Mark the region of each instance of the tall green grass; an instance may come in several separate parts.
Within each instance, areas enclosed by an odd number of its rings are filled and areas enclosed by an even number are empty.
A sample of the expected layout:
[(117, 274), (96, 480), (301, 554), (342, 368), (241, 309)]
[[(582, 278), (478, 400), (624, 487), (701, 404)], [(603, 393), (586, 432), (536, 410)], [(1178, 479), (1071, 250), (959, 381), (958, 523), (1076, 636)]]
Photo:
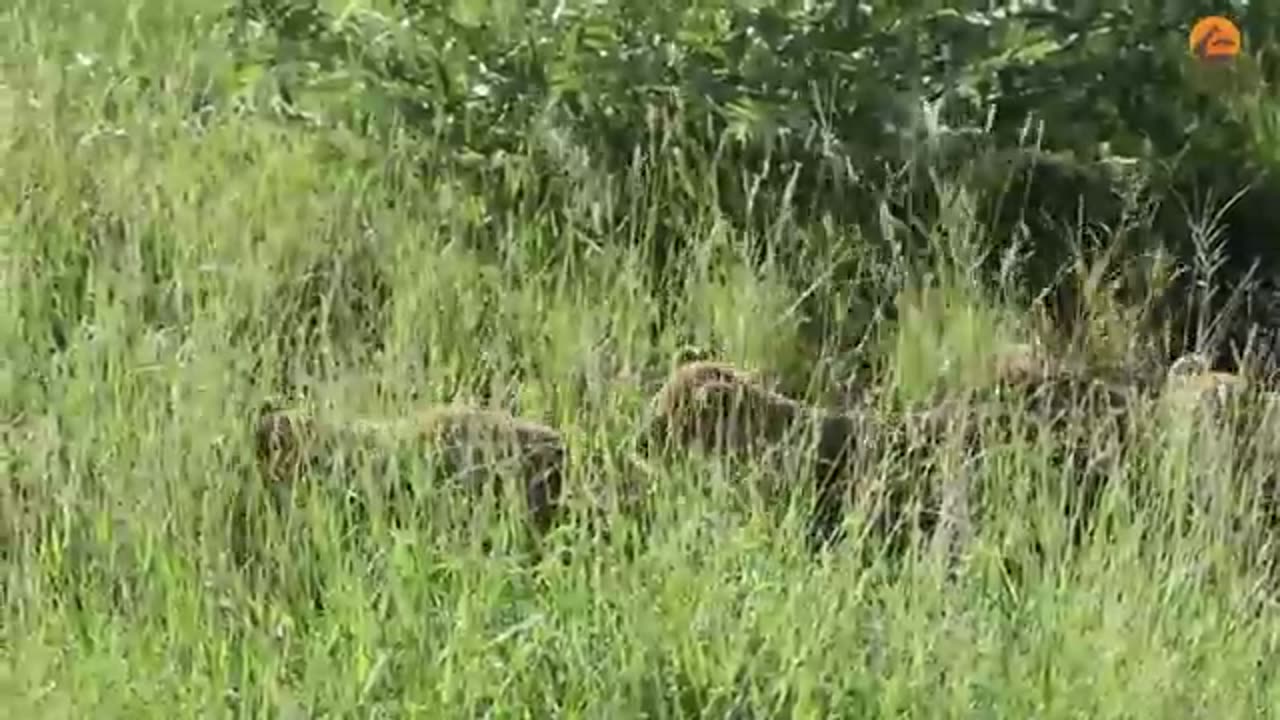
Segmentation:
[[(416, 403), (460, 400), (505, 407), (562, 429), (573, 449), (570, 490), (579, 498), (622, 479), (629, 434), (676, 348), (690, 339), (728, 359), (772, 373), (816, 402), (833, 403), (859, 381), (857, 353), (881, 353), (899, 391), (922, 399), (934, 382), (959, 382), (995, 343), (1026, 338), (1036, 325), (1025, 312), (966, 282), (962, 266), (942, 268), (926, 292), (903, 264), (855, 267), (898, 310), (866, 349), (850, 337), (813, 339), (800, 310), (816, 297), (830, 315), (874, 310), (830, 284), (830, 258), (817, 251), (802, 278), (755, 256), (710, 206), (686, 214), (688, 284), (673, 292), (671, 320), (656, 323), (664, 302), (651, 291), (644, 229), (664, 198), (647, 195), (665, 160), (641, 157), (628, 178), (575, 178), (584, 225), (597, 201), (632, 207), (627, 242), (588, 244), (533, 208), (497, 223), (445, 177), (421, 185), (391, 149), (246, 112), (193, 113), (194, 98), (235, 82), (204, 3), (100, 1), (93, 8), (23, 0), (0, 14), (0, 255), (3, 259), (0, 390), (3, 449), (0, 707), (8, 717), (1116, 717), (1268, 717), (1280, 706), (1276, 617), (1226, 520), (1193, 515), (1180, 488), (1222, 486), (1222, 471), (1196, 439), (1152, 432), (1119, 474), (1127, 487), (1110, 499), (1111, 533), (1077, 552), (1030, 553), (1031, 538), (1061, 535), (1061, 514), (1025, 491), (1058, 472), (1035, 446), (1007, 447), (968, 479), (982, 490), (981, 522), (956, 573), (925, 550), (894, 564), (844, 546), (817, 560), (804, 552), (800, 525), (735, 501), (743, 479), (696, 460), (656, 478), (657, 523), (638, 555), (570, 526), (554, 540), (571, 547), (570, 561), (527, 565), (518, 553), (484, 553), (464, 539), (372, 523), (354, 541), (344, 534), (333, 500), (317, 495), (286, 516), (265, 505), (247, 438), (249, 418), (267, 395), (292, 393), (344, 411), (396, 414)], [(256, 536), (237, 520), (243, 501), (262, 517)], [(258, 564), (239, 565), (236, 548), (250, 541), (261, 551)], [(791, 225), (780, 230), (802, 246), (817, 229)], [(913, 476), (919, 469), (887, 463), (882, 472)]]

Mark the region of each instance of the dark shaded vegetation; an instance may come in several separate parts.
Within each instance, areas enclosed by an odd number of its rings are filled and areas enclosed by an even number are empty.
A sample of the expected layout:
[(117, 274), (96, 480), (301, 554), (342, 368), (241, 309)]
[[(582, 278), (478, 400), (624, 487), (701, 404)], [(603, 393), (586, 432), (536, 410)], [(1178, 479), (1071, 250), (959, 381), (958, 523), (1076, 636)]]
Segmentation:
[[(1183, 3), (1069, 10), (1029, 3), (1016, 10), (844, 0), (757, 8), (731, 3), (622, 6), (535, 5), (516, 13), (478, 11), (445, 3), (398, 2), (385, 13), (363, 11), (336, 17), (308, 0), (242, 0), (231, 13), (228, 25), (245, 66), (258, 66), (288, 116), (392, 143), (424, 191), (438, 190), (445, 179), (477, 212), (457, 235), (499, 257), (520, 219), (535, 211), (557, 218), (535, 251), (555, 255), (579, 253), (606, 243), (646, 243), (649, 286), (659, 299), (679, 295), (690, 232), (728, 222), (757, 260), (791, 266), (798, 286), (817, 258), (830, 272), (821, 292), (849, 299), (843, 309), (812, 295), (805, 309), (813, 340), (861, 337), (895, 280), (884, 276), (874, 292), (867, 287), (866, 269), (903, 259), (926, 267), (965, 240), (937, 238), (938, 221), (948, 212), (969, 212), (976, 228), (961, 259), (1028, 302), (1041, 297), (1066, 337), (1083, 334), (1097, 291), (1153, 307), (1144, 328), (1163, 341), (1165, 361), (1195, 346), (1233, 367), (1250, 343), (1266, 367), (1274, 366), (1279, 180), (1280, 117), (1272, 97), (1278, 73), (1274, 46), (1280, 11), (1258, 2), (1228, 12), (1245, 32), (1245, 54), (1228, 67), (1197, 64), (1185, 46), (1191, 19), (1223, 10), (1211, 4)], [(1108, 273), (1145, 266), (1159, 249), (1178, 263), (1163, 285), (1132, 272), (1105, 286), (1084, 275), (1104, 258)], [(957, 189), (973, 195), (968, 208), (955, 207)], [(1210, 281), (1192, 270), (1213, 263)]]

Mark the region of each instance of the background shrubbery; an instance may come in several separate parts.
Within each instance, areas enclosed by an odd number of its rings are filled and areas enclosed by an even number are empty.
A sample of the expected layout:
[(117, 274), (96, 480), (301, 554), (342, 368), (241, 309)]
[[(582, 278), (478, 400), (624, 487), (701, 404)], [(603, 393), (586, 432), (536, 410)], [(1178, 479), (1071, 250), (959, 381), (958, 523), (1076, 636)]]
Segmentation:
[[(248, 419), (268, 395), (300, 396), (339, 411), (399, 413), (414, 402), (464, 400), (504, 407), (561, 427), (575, 452), (574, 492), (612, 484), (642, 404), (680, 345), (691, 342), (777, 378), (786, 390), (819, 403), (845, 403), (870, 383), (921, 400), (937, 387), (976, 379), (993, 347), (1043, 334), (1057, 355), (1154, 374), (1168, 357), (1200, 344), (1230, 367), (1251, 335), (1263, 369), (1276, 363), (1280, 6), (1273, 3), (1093, 2), (1069, 11), (1044, 3), (806, 2), (365, 2), (118, 0), (78, 3), (18, 0), (0, 13), (0, 457), (8, 481), (0, 489), (0, 698), (40, 716), (275, 714), (621, 716), (1079, 716), (1264, 716), (1280, 705), (1274, 610), (1240, 529), (1212, 432), (1150, 432), (1108, 506), (1114, 533), (1073, 555), (1052, 552), (1062, 515), (1028, 500), (1027, 488), (1058, 478), (1045, 447), (1003, 448), (981, 472), (985, 523), (959, 576), (947, 579), (922, 555), (895, 566), (850, 550), (816, 562), (802, 553), (798, 526), (735, 506), (711, 465), (673, 468), (660, 489), (655, 536), (638, 558), (566, 531), (574, 560), (533, 571), (506, 554), (483, 555), (460, 539), (374, 526), (347, 538), (323, 495), (290, 517), (262, 511), (258, 566), (234, 562), (247, 534), (237, 509), (262, 498), (245, 436)], [(1189, 58), (1186, 35), (1196, 16), (1229, 14), (1245, 33), (1245, 55), (1230, 67), (1205, 68)], [(1220, 498), (1208, 513), (1183, 502), (1194, 496)], [(884, 472), (915, 478), (919, 469), (886, 464)]]
[[(1014, 246), (1021, 251), (1017, 288), (1024, 296), (1044, 291), (1067, 261), (1113, 251), (1116, 265), (1163, 247), (1187, 264), (1219, 244), (1230, 263), (1222, 280), (1235, 285), (1258, 259), (1263, 263), (1251, 280), (1275, 274), (1272, 246), (1280, 124), (1274, 99), (1276, 10), (1256, 4), (1230, 8), (1247, 37), (1247, 55), (1229, 69), (1200, 67), (1187, 51), (1188, 19), (1223, 11), (1212, 4), (1166, 3), (1064, 10), (1039, 2), (997, 8), (891, 2), (631, 4), (561, 3), (519, 8), (498, 3), (407, 3), (331, 12), (316, 2), (244, 2), (236, 9), (233, 33), (246, 74), (291, 116), (393, 145), (427, 191), (445, 188), (486, 208), (456, 232), (490, 247), (532, 210), (554, 220), (559, 242), (544, 244), (550, 254), (600, 244), (646, 244), (652, 287), (680, 282), (678, 257), (693, 229), (724, 222), (760, 255), (782, 263), (798, 284), (806, 261), (831, 265), (833, 291), (849, 291), (849, 265), (909, 258), (928, 264), (941, 252), (933, 227), (962, 191), (981, 233), (969, 251), (994, 281)], [(638, 200), (619, 180), (639, 176), (652, 214), (644, 228), (631, 228)], [(823, 317), (819, 334), (839, 333), (848, 319)], [(1068, 296), (1059, 314), (1078, 313), (1081, 299)], [(1223, 236), (1205, 238), (1209, 219), (1219, 219)], [(1183, 283), (1171, 303), (1187, 306)]]

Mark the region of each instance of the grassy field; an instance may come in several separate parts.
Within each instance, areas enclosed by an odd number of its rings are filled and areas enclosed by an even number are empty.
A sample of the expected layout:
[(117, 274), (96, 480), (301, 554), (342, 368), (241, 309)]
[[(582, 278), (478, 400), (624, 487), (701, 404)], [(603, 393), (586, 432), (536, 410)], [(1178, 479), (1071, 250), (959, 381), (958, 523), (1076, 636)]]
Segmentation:
[[(287, 520), (263, 510), (256, 566), (237, 565), (239, 500), (262, 504), (246, 429), (258, 405), (285, 385), (336, 411), (396, 414), (419, 402), (467, 401), (505, 407), (563, 430), (574, 452), (571, 491), (611, 486), (645, 402), (681, 345), (692, 341), (730, 360), (775, 374), (816, 403), (835, 403), (859, 363), (848, 337), (815, 342), (798, 310), (819, 298), (837, 315), (877, 309), (828, 287), (829, 252), (816, 246), (805, 278), (752, 257), (711, 207), (684, 207), (687, 283), (661, 299), (646, 285), (648, 226), (669, 208), (647, 193), (663, 170), (654, 162), (623, 178), (582, 176), (569, 185), (570, 208), (515, 207), (500, 225), (445, 177), (415, 185), (392, 149), (350, 133), (321, 133), (256, 112), (193, 113), (193, 97), (234, 86), (235, 72), (206, 1), (18, 2), (0, 13), (0, 413), (6, 481), (0, 492), (0, 717), (835, 717), (1238, 718), (1280, 715), (1280, 620), (1229, 526), (1229, 500), (1200, 515), (1172, 501), (1180, 488), (1224, 486), (1203, 442), (1153, 430), (1120, 474), (1152, 502), (1113, 502), (1112, 533), (1075, 553), (1030, 554), (1030, 537), (1061, 534), (1061, 515), (1027, 500), (1025, 488), (1053, 475), (1036, 448), (1013, 448), (979, 471), (987, 517), (954, 574), (925, 549), (898, 563), (874, 562), (847, 545), (817, 559), (805, 553), (800, 524), (743, 506), (711, 463), (671, 468), (657, 488), (659, 523), (637, 556), (567, 526), (554, 540), (573, 549), (570, 563), (523, 564), (517, 552), (482, 553), (467, 538), (370, 522), (354, 540), (342, 538), (333, 504), (318, 496)], [(897, 320), (874, 344), (905, 396), (978, 362), (997, 344), (1027, 339), (1037, 326), (1024, 310), (969, 283), (958, 260), (916, 293), (907, 266), (876, 268)], [(558, 224), (566, 213), (589, 225), (598, 203), (628, 208), (627, 242), (592, 244)], [(802, 247), (817, 230), (798, 226), (780, 229)], [(302, 309), (329, 329), (307, 340)], [(1026, 568), (1016, 582), (1005, 573), (1012, 557)], [(492, 243), (468, 242), (493, 226)]]

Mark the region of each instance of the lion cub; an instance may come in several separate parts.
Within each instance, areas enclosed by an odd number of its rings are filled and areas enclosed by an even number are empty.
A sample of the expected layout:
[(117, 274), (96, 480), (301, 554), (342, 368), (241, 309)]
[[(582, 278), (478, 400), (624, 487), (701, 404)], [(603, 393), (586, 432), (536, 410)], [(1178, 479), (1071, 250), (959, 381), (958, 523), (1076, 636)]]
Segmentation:
[(856, 413), (831, 412), (788, 397), (766, 386), (758, 375), (722, 362), (701, 360), (680, 364), (652, 399), (646, 424), (642, 428), (636, 446), (642, 452), (683, 452), (694, 449), (718, 455), (762, 462), (787, 449), (813, 449), (815, 457), (814, 487), (818, 500), (811, 528), (815, 539), (826, 539), (838, 524), (846, 477), (856, 439), (870, 431), (870, 420)]
[(433, 461), (471, 490), (498, 490), (501, 478), (511, 474), (523, 481), (522, 491), (533, 525), (540, 533), (548, 530), (558, 515), (567, 455), (562, 436), (552, 428), (499, 411), (452, 405), (427, 408), (405, 418), (385, 419), (360, 418), (343, 422), (323, 421), (313, 415), (292, 411), (267, 409), (260, 415), (255, 430), (257, 460), (263, 476), (276, 485), (291, 485), (304, 471), (328, 465), (340, 451), (364, 452), (376, 461), (385, 462), (404, 451)]

